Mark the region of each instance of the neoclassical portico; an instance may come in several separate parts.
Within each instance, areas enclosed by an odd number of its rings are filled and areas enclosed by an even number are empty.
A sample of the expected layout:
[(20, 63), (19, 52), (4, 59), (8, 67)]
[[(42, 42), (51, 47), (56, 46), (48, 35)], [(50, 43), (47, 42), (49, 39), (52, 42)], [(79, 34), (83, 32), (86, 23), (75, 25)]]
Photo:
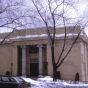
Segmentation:
[[(43, 53), (42, 49), (43, 45), (41, 44), (37, 45), (36, 45), (39, 49), (38, 57), (38, 61), (39, 67), (38, 66), (39, 70), (39, 75), (42, 75), (43, 73)], [(25, 76), (26, 76), (26, 71), (27, 73), (26, 68), (26, 58), (27, 60), (26, 53), (26, 48), (27, 50), (26, 45), (22, 45), (21, 47), (22, 51), (22, 75)], [(29, 64), (30, 64), (30, 63), (29, 62)]]

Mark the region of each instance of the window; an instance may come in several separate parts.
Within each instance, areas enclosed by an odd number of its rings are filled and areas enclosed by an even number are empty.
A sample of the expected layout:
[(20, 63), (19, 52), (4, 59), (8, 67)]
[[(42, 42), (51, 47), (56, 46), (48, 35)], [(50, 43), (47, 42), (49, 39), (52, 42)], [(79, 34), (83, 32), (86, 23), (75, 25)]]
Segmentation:
[(2, 81), (6, 82), (10, 82), (9, 78), (7, 77), (2, 77)]
[(32, 45), (28, 46), (29, 53), (32, 53), (30, 54), (34, 53), (38, 53), (39, 51), (38, 47), (35, 45)]
[(15, 78), (16, 80), (21, 83), (21, 82), (25, 82), (22, 78), (16, 77)]
[(30, 59), (30, 63), (38, 63), (38, 58), (34, 58), (36, 59)]
[(13, 78), (9, 78), (11, 82), (15, 82), (17, 81)]

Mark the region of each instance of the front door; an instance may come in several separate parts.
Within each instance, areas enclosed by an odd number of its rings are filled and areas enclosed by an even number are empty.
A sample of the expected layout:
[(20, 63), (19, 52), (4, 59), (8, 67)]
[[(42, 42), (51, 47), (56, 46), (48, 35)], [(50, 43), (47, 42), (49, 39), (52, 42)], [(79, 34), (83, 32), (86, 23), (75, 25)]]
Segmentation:
[(37, 63), (30, 63), (30, 76), (33, 77), (38, 77), (39, 73), (39, 64)]

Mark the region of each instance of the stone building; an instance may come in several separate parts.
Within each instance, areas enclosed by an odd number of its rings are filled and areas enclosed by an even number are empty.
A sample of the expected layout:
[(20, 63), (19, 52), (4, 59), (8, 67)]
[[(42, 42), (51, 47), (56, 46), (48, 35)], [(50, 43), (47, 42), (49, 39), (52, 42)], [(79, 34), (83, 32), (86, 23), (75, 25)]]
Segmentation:
[[(28, 77), (36, 77), (39, 75), (48, 75), (52, 76), (53, 73), (52, 70), (51, 52), (50, 47), (52, 45), (50, 45), (46, 29), (47, 28), (43, 27), (41, 28), (34, 28), (18, 30), (14, 30), (14, 32), (8, 36), (5, 40), (0, 46), (0, 75), (3, 75), (7, 72), (5, 71), (9, 71), (11, 75), (18, 76), (25, 75)], [(69, 80), (75, 80), (75, 75), (78, 71), (79, 75), (79, 77), (81, 81), (88, 81), (88, 51), (87, 42), (88, 40), (86, 35), (84, 31), (81, 31), (81, 33), (77, 41), (73, 47), (71, 51), (64, 61), (62, 65), (58, 68), (58, 72), (59, 70), (61, 74), (61, 79)], [(60, 53), (61, 52), (64, 39), (64, 27), (60, 27), (62, 28), (57, 28), (55, 36), (55, 59), (57, 60)], [(64, 56), (71, 45), (75, 38), (78, 34), (80, 32), (81, 28), (80, 26), (74, 26), (70, 27), (67, 27), (67, 43), (66, 47), (67, 49), (64, 53), (62, 57)], [(9, 33), (1, 33), (0, 36), (0, 41), (6, 37)], [(50, 27), (50, 31), (52, 28), (53, 27)]]

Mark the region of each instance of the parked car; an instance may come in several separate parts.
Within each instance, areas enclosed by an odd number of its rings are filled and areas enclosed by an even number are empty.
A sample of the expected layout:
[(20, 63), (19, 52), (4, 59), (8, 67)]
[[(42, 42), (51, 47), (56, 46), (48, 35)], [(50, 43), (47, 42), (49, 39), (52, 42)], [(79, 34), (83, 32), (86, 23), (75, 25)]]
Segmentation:
[(30, 84), (28, 83), (20, 77), (16, 77), (8, 76), (0, 76), (0, 88), (25, 88), (30, 87)]

